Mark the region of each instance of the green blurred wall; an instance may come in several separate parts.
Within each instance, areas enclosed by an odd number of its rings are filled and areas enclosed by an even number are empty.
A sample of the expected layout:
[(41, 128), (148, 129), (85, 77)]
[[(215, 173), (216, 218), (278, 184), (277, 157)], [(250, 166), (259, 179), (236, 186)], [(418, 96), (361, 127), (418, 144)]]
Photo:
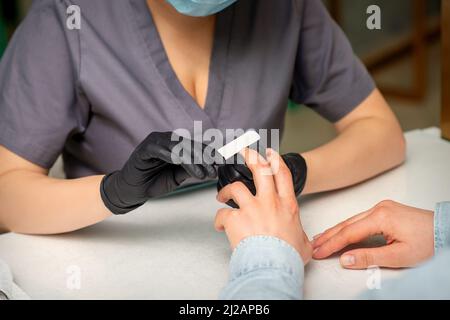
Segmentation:
[(0, 0), (0, 58), (3, 53), (7, 45), (8, 39), (11, 35), (19, 23), (23, 18), (27, 11), (31, 3), (31, 0)]
[(0, 20), (0, 59), (2, 55), (6, 46), (6, 32), (2, 22)]
[(7, 42), (7, 38), (6, 29), (0, 10), (0, 59), (6, 47)]

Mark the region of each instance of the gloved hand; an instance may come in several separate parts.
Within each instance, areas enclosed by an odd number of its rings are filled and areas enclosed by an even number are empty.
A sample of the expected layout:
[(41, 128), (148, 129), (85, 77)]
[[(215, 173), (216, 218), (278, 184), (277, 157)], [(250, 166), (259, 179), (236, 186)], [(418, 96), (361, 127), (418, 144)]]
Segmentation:
[(149, 199), (172, 192), (184, 181), (190, 176), (200, 180), (217, 178), (217, 172), (214, 165), (214, 150), (206, 145), (174, 135), (177, 139), (172, 139), (172, 132), (153, 132), (136, 148), (122, 169), (105, 176), (102, 181), (100, 188), (102, 200), (107, 208), (114, 214), (124, 214), (137, 208), (143, 204)]
[[(243, 164), (231, 164), (220, 166), (218, 170), (218, 181), (217, 188), (219, 192), (224, 187), (235, 182), (242, 182), (251, 192), (254, 196), (256, 193), (256, 189), (254, 183), (252, 174), (249, 168)], [(307, 167), (305, 159), (300, 154), (294, 153), (290, 153), (282, 156), (282, 158), (291, 172), (296, 196), (300, 195), (305, 185), (307, 176)], [(233, 208), (239, 208), (232, 199), (226, 203)]]

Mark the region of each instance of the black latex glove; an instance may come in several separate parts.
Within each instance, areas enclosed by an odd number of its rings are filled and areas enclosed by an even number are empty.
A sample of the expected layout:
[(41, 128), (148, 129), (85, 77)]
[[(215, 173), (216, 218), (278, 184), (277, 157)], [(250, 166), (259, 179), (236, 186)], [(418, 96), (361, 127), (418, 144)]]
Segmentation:
[[(217, 188), (219, 192), (224, 187), (235, 182), (242, 182), (251, 192), (254, 196), (256, 193), (256, 189), (253, 180), (252, 174), (249, 168), (244, 164), (232, 164), (228, 165), (223, 165), (218, 168), (218, 181)], [(283, 159), (290, 170), (293, 178), (294, 189), (296, 196), (299, 196), (303, 190), (306, 182), (307, 172), (307, 167), (306, 162), (301, 155), (294, 153), (282, 155)], [(232, 199), (226, 203), (233, 208), (238, 208), (237, 204)]]
[[(101, 196), (107, 208), (114, 214), (124, 214), (137, 208), (145, 203), (148, 199), (164, 195), (173, 191), (190, 176), (200, 180), (217, 178), (217, 173), (214, 164), (214, 151), (211, 149), (204, 152), (208, 146), (194, 142), (184, 137), (181, 141), (172, 141), (172, 132), (153, 132), (137, 147), (121, 170), (112, 173), (104, 177), (101, 183)], [(172, 151), (176, 145), (178, 151), (182, 148), (185, 152), (175, 152), (172, 156)]]

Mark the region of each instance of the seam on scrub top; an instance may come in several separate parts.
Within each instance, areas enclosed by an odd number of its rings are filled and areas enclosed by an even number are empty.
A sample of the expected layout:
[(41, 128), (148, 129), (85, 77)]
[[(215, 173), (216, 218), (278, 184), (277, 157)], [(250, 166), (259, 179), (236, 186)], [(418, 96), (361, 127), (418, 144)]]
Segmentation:
[[(54, 160), (50, 161), (44, 155), (48, 153), (48, 150), (32, 142), (28, 142), (24, 143), (22, 139), (18, 139), (19, 143), (17, 144), (11, 143), (10, 141), (15, 139), (15, 137), (20, 135), (16, 134), (16, 131), (7, 126), (0, 127), (0, 141), (6, 148), (20, 156), (26, 159), (47, 169), (50, 169), (54, 161), (56, 161), (57, 157)], [(60, 150), (49, 148), (51, 153), (60, 153)], [(35, 152), (29, 152), (28, 149), (37, 150), (37, 156)]]
[[(232, 78), (234, 72), (233, 69), (233, 65), (229, 62), (233, 60), (233, 41), (232, 41), (235, 31), (236, 11), (236, 7), (234, 6), (230, 8), (232, 10), (230, 14), (231, 14), (230, 23), (231, 26), (228, 31), (228, 40), (226, 44), (225, 66), (225, 77), (223, 83), (224, 87), (222, 91), (221, 102), (219, 111), (217, 117), (216, 125), (219, 126), (223, 121), (228, 118), (231, 113), (231, 107), (229, 103), (225, 104), (227, 102), (226, 97), (232, 97), (234, 89), (234, 81), (230, 81)], [(229, 94), (227, 96), (227, 89), (229, 90)]]

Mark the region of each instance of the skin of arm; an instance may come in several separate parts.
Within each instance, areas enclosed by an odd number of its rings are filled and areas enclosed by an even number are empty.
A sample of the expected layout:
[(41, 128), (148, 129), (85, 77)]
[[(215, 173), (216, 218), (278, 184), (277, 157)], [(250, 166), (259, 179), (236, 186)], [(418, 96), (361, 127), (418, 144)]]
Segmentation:
[(0, 230), (28, 234), (53, 234), (69, 232), (100, 222), (112, 214), (104, 205), (100, 195), (100, 183), (103, 176), (94, 176), (70, 180), (55, 179), (47, 176), (48, 171), (18, 156), (4, 147), (0, 145)]
[(398, 121), (380, 92), (376, 89), (354, 110), (335, 124), (338, 135), (334, 140), (316, 149), (302, 154), (308, 164), (308, 176), (303, 194), (308, 194), (333, 190), (350, 186), (373, 177), (402, 164), (405, 160), (406, 143)]

